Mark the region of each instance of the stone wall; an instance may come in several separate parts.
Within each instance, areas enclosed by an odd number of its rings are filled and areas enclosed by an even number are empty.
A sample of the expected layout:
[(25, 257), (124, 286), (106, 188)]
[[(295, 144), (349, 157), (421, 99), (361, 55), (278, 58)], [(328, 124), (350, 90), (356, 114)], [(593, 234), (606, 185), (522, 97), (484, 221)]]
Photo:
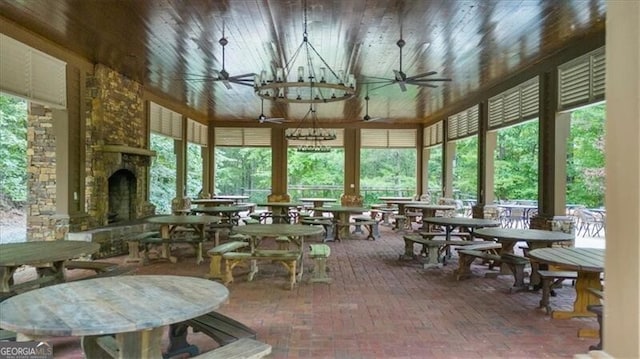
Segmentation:
[[(143, 88), (141, 84), (126, 78), (114, 71), (98, 64), (92, 76), (88, 77), (84, 97), (86, 111), (81, 119), (71, 117), (69, 121), (84, 121), (84, 148), (80, 149), (74, 148), (69, 150), (85, 151), (84, 175), (85, 183), (84, 206), (86, 213), (78, 213), (71, 216), (67, 213), (57, 213), (56, 202), (56, 163), (63, 159), (57, 158), (55, 126), (55, 116), (50, 108), (32, 103), (28, 117), (28, 148), (27, 152), (28, 168), (28, 199), (27, 240), (53, 240), (67, 238), (70, 231), (93, 230), (107, 225), (108, 203), (108, 178), (119, 169), (127, 169), (136, 176), (135, 210), (134, 219), (154, 214), (154, 206), (147, 202), (148, 170), (151, 158), (144, 154), (103, 150), (105, 145), (114, 145), (134, 149), (147, 149), (148, 127), (144, 111)], [(78, 103), (70, 103), (69, 106), (78, 106)], [(77, 173), (69, 173), (70, 177)]]
[(28, 117), (27, 136), (27, 186), (28, 190), (27, 227), (27, 241), (51, 240), (64, 238), (68, 230), (68, 216), (56, 216), (56, 138), (53, 127), (54, 123), (51, 108), (36, 104), (31, 104)]
[(147, 197), (148, 167), (150, 163), (150, 157), (136, 154), (104, 151), (101, 146), (114, 145), (142, 149), (147, 148), (147, 123), (144, 113), (143, 86), (104, 66), (97, 65), (93, 76), (87, 80), (87, 106), (90, 110), (87, 117), (86, 144), (86, 209), (91, 221), (90, 229), (108, 224), (108, 178), (119, 169), (127, 169), (136, 176), (135, 217), (139, 218), (152, 214), (154, 210), (152, 205), (145, 201)]

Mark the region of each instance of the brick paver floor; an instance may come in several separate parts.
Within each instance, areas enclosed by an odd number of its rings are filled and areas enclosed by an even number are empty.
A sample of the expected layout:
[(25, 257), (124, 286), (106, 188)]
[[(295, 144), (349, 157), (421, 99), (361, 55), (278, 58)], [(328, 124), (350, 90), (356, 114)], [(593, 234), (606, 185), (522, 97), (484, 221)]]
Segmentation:
[[(574, 354), (587, 352), (589, 345), (597, 343), (597, 339), (576, 337), (577, 330), (582, 327), (598, 328), (595, 318), (552, 320), (538, 305), (540, 292), (509, 293), (512, 277), (485, 278), (483, 274), (489, 270), (478, 262), (473, 267), (474, 277), (456, 282), (452, 273), (458, 264), (455, 257), (444, 267), (424, 270), (419, 263), (397, 259), (405, 247), (400, 235), (382, 226), (379, 240), (369, 241), (362, 238), (327, 243), (331, 248), (331, 256), (328, 262), (333, 283), (306, 283), (313, 263), (305, 258), (305, 280), (292, 291), (285, 289), (287, 278), (282, 266), (266, 263), (260, 265), (261, 270), (253, 282), (247, 282), (241, 268), (236, 271), (236, 282), (230, 285), (230, 300), (218, 310), (248, 325), (258, 331), (258, 339), (274, 346), (271, 358), (339, 358), (348, 359), (383, 358), (571, 358)], [(191, 248), (179, 248), (184, 256), (176, 264), (156, 262), (146, 266), (136, 266), (136, 274), (165, 274), (203, 276), (208, 270), (208, 262), (195, 266)], [(78, 338), (56, 338), (49, 340), (54, 346), (55, 356), (61, 358), (82, 358)], [(574, 298), (573, 289), (568, 280), (564, 287), (556, 290), (557, 296), (551, 298), (553, 307), (570, 309)], [(205, 351), (217, 345), (202, 333), (190, 334), (190, 340)], [(108, 259), (122, 263), (123, 257)]]

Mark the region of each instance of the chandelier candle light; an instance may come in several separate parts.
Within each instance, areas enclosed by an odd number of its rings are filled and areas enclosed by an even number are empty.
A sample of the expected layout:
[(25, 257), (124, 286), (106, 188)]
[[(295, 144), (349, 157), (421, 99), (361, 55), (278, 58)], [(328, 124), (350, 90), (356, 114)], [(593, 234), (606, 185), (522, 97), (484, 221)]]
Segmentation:
[[(353, 74), (345, 75), (344, 71), (335, 72), (320, 55), (308, 40), (306, 0), (304, 6), (304, 30), (302, 42), (284, 68), (278, 67), (275, 72), (275, 76), (269, 77), (266, 71), (262, 70), (260, 74), (255, 76), (254, 83), (254, 89), (256, 94), (264, 99), (287, 103), (326, 103), (346, 100), (355, 96), (356, 88), (356, 80)], [(320, 64), (313, 64), (316, 57)], [(302, 52), (304, 59), (298, 57)], [(317, 71), (315, 65), (320, 66)]]
[[(313, 107), (313, 104), (310, 104), (309, 109), (303, 118), (295, 129), (288, 129), (285, 134), (285, 138), (288, 140), (299, 141), (304, 141), (304, 143), (299, 145), (297, 149), (298, 152), (312, 152), (319, 153), (330, 152), (331, 148), (323, 143), (323, 141), (328, 141), (335, 140), (337, 137), (335, 132), (324, 129), (317, 128), (317, 118), (316, 111)], [(307, 118), (311, 118), (312, 128), (300, 128)]]

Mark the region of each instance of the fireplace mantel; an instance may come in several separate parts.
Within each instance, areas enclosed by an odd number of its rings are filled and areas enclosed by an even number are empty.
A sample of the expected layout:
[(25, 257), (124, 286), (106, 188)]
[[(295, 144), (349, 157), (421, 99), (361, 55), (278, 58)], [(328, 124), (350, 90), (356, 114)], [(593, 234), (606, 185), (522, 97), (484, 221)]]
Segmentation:
[(142, 156), (152, 157), (156, 156), (156, 152), (151, 150), (123, 145), (96, 145), (92, 147), (97, 151), (108, 152), (121, 153), (132, 154)]

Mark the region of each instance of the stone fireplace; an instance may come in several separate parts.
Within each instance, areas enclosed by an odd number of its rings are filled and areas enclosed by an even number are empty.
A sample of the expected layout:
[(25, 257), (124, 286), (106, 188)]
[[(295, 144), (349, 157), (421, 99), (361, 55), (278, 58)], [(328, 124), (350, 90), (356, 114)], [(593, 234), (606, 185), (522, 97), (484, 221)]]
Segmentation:
[(112, 174), (108, 179), (108, 204), (109, 202), (108, 222), (111, 223), (123, 221), (128, 221), (135, 217), (136, 185), (135, 175), (130, 171), (126, 169), (121, 169)]

